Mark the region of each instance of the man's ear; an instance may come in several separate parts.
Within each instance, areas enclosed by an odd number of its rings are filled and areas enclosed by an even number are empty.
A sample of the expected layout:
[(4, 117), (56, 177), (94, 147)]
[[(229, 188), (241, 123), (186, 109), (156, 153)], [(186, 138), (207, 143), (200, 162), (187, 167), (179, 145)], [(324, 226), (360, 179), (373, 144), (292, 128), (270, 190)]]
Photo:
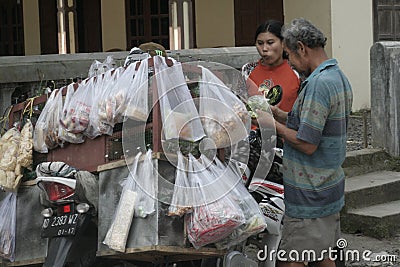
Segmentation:
[(306, 48), (304, 44), (305, 43), (303, 43), (300, 41), (297, 42), (298, 48), (298, 53), (304, 55), (306, 52)]

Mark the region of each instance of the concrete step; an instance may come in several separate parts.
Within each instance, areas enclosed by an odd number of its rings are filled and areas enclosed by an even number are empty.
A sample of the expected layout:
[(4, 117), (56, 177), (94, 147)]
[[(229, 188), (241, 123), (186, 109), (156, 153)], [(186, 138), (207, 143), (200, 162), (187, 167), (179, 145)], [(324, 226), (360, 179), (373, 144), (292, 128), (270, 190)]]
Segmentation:
[(387, 169), (389, 161), (390, 161), (391, 157), (388, 153), (381, 149), (372, 149), (368, 148), (354, 151), (350, 151), (346, 153), (346, 158), (342, 166), (345, 173), (346, 177), (351, 177), (363, 174), (380, 170), (384, 170)]
[(400, 233), (400, 200), (359, 208), (346, 210), (348, 211), (341, 215), (341, 227), (343, 232), (352, 233), (361, 232), (366, 235), (378, 238), (383, 238), (392, 237), (395, 235)]
[(345, 210), (360, 208), (392, 201), (400, 200), (400, 196), (399, 192), (400, 186), (400, 172), (386, 171), (378, 171), (347, 178), (345, 181)]

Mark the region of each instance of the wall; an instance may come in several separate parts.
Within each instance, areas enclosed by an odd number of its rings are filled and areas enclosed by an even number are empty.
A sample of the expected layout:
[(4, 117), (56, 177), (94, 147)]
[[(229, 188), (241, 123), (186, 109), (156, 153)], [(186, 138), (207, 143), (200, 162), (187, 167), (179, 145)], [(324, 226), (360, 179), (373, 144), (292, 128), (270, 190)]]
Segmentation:
[(295, 18), (301, 17), (306, 19), (310, 21), (320, 29), (323, 31), (327, 38), (327, 43), (326, 50), (329, 57), (332, 55), (332, 41), (331, 16), (331, 0), (283, 0), (284, 8), (284, 16), (285, 24), (289, 23)]
[(131, 49), (126, 47), (126, 36), (125, 13), (125, 0), (115, 0), (111, 1), (107, 0), (102, 0), (101, 5), (102, 27), (103, 51), (107, 51), (113, 49), (129, 50)]
[(373, 146), (385, 148), (388, 153), (396, 157), (400, 156), (400, 111), (399, 107), (400, 99), (400, 42), (376, 42), (371, 49), (371, 84), (372, 88), (371, 93), (371, 124), (375, 127), (372, 127), (372, 136)]
[(37, 55), (41, 53), (40, 44), (40, 34), (39, 13), (38, 0), (25, 0), (22, 2), (23, 6), (23, 17), (25, 50), (25, 55)]
[(353, 110), (358, 110), (368, 108), (371, 106), (370, 90), (371, 86), (370, 79), (370, 49), (373, 44), (373, 27), (372, 0), (332, 0), (332, 43), (333, 57), (338, 59), (340, 66), (351, 82), (354, 96), (353, 101)]
[(234, 19), (234, 0), (203, 0), (199, 1), (196, 1), (195, 5), (196, 19), (195, 25), (196, 29), (196, 42), (198, 48), (212, 47), (235, 46)]
[(370, 108), (370, 75), (369, 50), (373, 43), (373, 25), (372, 0), (354, 0), (350, 1), (342, 0), (284, 0), (285, 23), (289, 23), (294, 18), (299, 17), (303, 17), (309, 20), (322, 30), (328, 39), (326, 50), (329, 56), (337, 59), (340, 66), (347, 76), (352, 84), (354, 97), (353, 104), (353, 111), (357, 111), (361, 109)]

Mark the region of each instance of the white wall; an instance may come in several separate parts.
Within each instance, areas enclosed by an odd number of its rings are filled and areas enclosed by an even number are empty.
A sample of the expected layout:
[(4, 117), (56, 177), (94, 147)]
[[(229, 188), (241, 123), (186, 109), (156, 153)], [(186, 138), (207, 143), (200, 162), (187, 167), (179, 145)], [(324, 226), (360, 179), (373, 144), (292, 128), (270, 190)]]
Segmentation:
[(324, 32), (328, 40), (326, 50), (329, 56), (337, 59), (341, 68), (349, 79), (352, 85), (354, 97), (353, 104), (353, 111), (357, 111), (364, 108), (370, 108), (370, 59), (369, 50), (373, 43), (373, 27), (372, 0), (284, 0), (284, 9), (285, 23), (289, 23), (294, 18), (303, 17), (309, 20)]
[(338, 59), (340, 66), (349, 79), (353, 89), (353, 110), (358, 110), (371, 107), (370, 98), (371, 85), (370, 84), (370, 49), (373, 44), (373, 27), (372, 0), (332, 0), (332, 8), (331, 12), (332, 20), (332, 34), (333, 38), (332, 47), (333, 57)]

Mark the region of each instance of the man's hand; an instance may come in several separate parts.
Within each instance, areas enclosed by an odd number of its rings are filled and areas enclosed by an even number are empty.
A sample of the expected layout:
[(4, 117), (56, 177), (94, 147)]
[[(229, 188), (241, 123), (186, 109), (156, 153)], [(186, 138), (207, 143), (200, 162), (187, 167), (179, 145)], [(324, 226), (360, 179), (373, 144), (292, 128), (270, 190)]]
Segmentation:
[(270, 108), (275, 119), (277, 121), (283, 124), (286, 124), (287, 116), (288, 113), (282, 110), (275, 106), (270, 106)]

